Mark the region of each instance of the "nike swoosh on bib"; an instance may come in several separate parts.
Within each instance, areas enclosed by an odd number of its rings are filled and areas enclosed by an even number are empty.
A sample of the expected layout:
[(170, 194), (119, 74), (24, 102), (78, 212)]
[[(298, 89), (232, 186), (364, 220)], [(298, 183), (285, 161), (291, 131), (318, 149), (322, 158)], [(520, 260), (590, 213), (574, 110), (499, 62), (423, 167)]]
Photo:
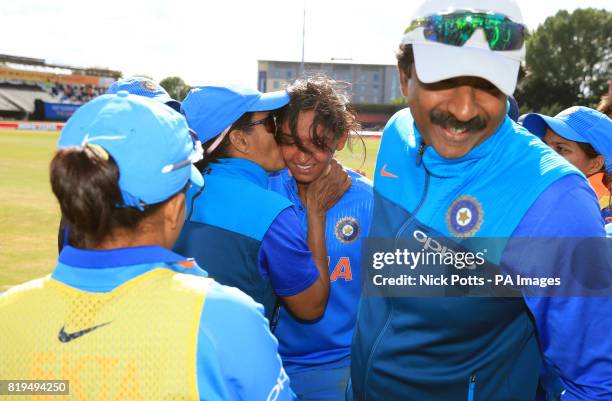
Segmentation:
[(394, 178), (398, 178), (398, 176), (389, 172), (386, 170), (387, 166), (385, 163), (381, 169), (381, 176), (386, 177)]
[(71, 333), (66, 332), (64, 325), (60, 330), (58, 336), (59, 341), (65, 343), (69, 342), (95, 330), (106, 325), (110, 324), (112, 322), (107, 322), (102, 324), (101, 324), (88, 328)]

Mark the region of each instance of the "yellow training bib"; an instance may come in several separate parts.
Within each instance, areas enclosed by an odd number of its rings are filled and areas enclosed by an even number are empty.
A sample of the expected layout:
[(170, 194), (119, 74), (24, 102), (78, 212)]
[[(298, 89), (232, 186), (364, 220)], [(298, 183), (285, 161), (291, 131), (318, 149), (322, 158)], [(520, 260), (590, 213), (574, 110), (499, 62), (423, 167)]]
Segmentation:
[[(12, 289), (0, 297), (0, 378), (26, 380), (69, 380), (70, 396), (52, 396), (53, 400), (105, 401), (110, 400), (197, 400), (196, 357), (199, 323), (210, 279), (175, 272), (166, 268), (156, 268), (127, 282), (108, 293), (95, 293), (79, 290), (47, 277), (32, 281)], [(48, 400), (49, 396), (32, 396), (19, 399)], [(15, 397), (0, 396), (7, 399)]]

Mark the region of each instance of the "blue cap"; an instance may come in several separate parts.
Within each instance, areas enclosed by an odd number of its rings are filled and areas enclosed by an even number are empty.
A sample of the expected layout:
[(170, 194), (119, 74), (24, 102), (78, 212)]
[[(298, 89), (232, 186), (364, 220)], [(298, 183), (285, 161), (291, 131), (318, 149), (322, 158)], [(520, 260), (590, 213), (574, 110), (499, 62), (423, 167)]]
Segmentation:
[(142, 77), (132, 77), (118, 80), (111, 85), (106, 92), (108, 94), (114, 94), (122, 90), (124, 90), (132, 94), (150, 98), (166, 104), (178, 112), (180, 112), (181, 104), (179, 101), (172, 99), (165, 89), (160, 85), (148, 78)]
[(202, 157), (201, 147), (190, 131), (184, 116), (153, 100), (140, 96), (130, 94), (126, 91), (120, 91), (116, 94), (106, 94), (98, 97), (82, 106), (70, 117), (61, 133), (57, 148), (88, 145), (97, 145), (112, 156), (119, 169), (119, 185), (123, 198), (123, 207), (135, 207), (142, 210), (145, 205), (158, 203), (166, 200), (180, 191), (190, 179), (196, 186), (203, 186), (203, 179), (200, 172), (191, 164)]
[(533, 113), (528, 114), (523, 121), (523, 126), (542, 139), (548, 127), (558, 135), (570, 141), (589, 143), (595, 150), (605, 158), (606, 171), (612, 172), (612, 120), (602, 113), (590, 108), (582, 106), (573, 106), (561, 112), (554, 117)]
[(232, 86), (200, 86), (192, 89), (184, 100), (181, 109), (187, 118), (190, 127), (196, 131), (203, 144), (221, 134), (243, 115), (247, 112), (256, 112), (274, 110), (284, 106), (289, 102), (289, 96), (286, 91), (264, 93), (244, 87)]

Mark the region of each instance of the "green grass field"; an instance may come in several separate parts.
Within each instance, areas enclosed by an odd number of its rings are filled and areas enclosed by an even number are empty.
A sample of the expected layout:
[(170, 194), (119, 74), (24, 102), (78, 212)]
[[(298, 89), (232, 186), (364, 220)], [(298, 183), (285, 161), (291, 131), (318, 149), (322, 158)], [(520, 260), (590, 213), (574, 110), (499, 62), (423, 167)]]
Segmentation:
[[(48, 173), (48, 166), (53, 154), (58, 136), (58, 132), (40, 132), (0, 130), (0, 292), (12, 286), (49, 273), (54, 267), (57, 255), (57, 229), (60, 215), (58, 206), (50, 188)], [(352, 152), (347, 147), (337, 155), (339, 160), (347, 166), (365, 171), (367, 176), (371, 179), (379, 143), (379, 139), (365, 139), (365, 149), (359, 140), (353, 141)], [(364, 150), (366, 158), (364, 163)]]
[(372, 179), (376, 161), (376, 157), (380, 143), (380, 140), (376, 138), (363, 138), (363, 143), (357, 137), (351, 140), (351, 146), (347, 146), (340, 152), (336, 156), (342, 164), (355, 169), (358, 169), (365, 173), (368, 178)]
[(48, 173), (48, 166), (52, 156), (58, 136), (57, 132), (37, 132), (0, 130), (0, 291), (29, 279), (49, 273), (53, 267), (57, 252), (57, 229), (59, 218), (59, 209), (50, 188)]

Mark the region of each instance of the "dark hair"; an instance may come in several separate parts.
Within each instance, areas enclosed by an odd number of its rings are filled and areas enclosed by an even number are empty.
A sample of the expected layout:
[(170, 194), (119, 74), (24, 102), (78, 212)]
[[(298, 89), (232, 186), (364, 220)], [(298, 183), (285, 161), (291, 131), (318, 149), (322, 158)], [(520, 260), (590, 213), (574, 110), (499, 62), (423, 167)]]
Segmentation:
[(82, 147), (74, 147), (58, 150), (52, 160), (50, 167), (50, 177), (52, 190), (59, 202), (63, 217), (70, 225), (70, 230), (74, 231), (72, 238), (78, 238), (79, 244), (72, 244), (81, 247), (91, 247), (98, 244), (116, 228), (136, 229), (141, 221), (155, 213), (165, 202), (145, 206), (144, 211), (129, 207), (116, 207), (124, 201), (118, 185), (119, 177), (119, 170), (114, 160), (110, 157), (106, 158), (90, 145)]
[[(288, 122), (292, 142), (303, 152), (308, 153), (298, 135), (297, 128), (299, 113), (306, 111), (314, 111), (314, 116), (310, 134), (313, 145), (321, 150), (331, 150), (329, 144), (330, 140), (336, 140), (346, 133), (356, 133), (360, 126), (353, 111), (348, 105), (349, 99), (341, 85), (343, 83), (330, 79), (323, 75), (319, 75), (297, 80), (287, 88), (291, 100), (289, 104), (277, 112), (277, 128)], [(281, 144), (285, 143), (285, 138), (277, 132), (277, 141)], [(322, 127), (326, 135), (317, 135), (318, 127)]]
[(414, 62), (414, 56), (412, 44), (401, 44), (396, 52), (396, 57), (399, 70), (400, 69), (410, 77), (412, 66)]
[[(202, 172), (210, 169), (209, 164), (216, 162), (220, 159), (228, 157), (231, 144), (229, 133), (234, 130), (242, 130), (249, 133), (253, 128), (247, 125), (251, 120), (253, 113), (251, 112), (247, 112), (234, 122), (228, 131), (228, 133), (217, 147), (209, 154), (205, 153), (204, 158), (195, 164), (196, 168)], [(216, 136), (202, 145), (205, 151), (210, 147), (217, 138)]]
[(593, 159), (601, 155), (597, 152), (590, 143), (584, 142), (576, 142), (576, 143), (589, 159)]
[[(586, 155), (589, 159), (593, 159), (599, 156), (601, 156), (601, 154), (595, 150), (591, 144), (586, 142), (580, 142), (576, 141), (576, 143), (579, 147)], [(605, 172), (605, 162), (604, 164), (599, 172)]]

